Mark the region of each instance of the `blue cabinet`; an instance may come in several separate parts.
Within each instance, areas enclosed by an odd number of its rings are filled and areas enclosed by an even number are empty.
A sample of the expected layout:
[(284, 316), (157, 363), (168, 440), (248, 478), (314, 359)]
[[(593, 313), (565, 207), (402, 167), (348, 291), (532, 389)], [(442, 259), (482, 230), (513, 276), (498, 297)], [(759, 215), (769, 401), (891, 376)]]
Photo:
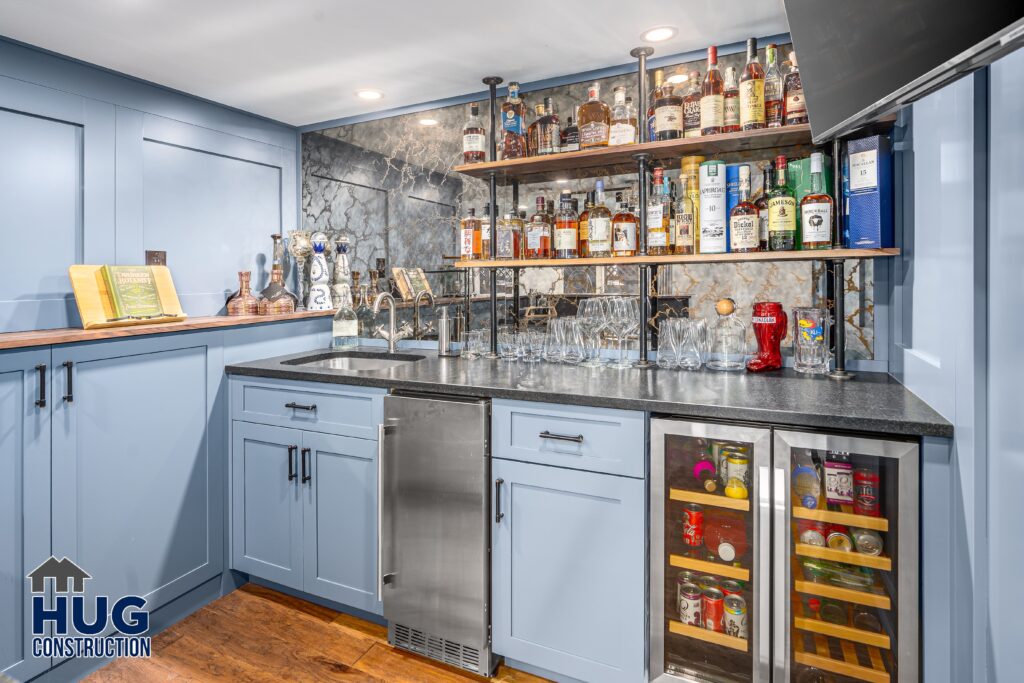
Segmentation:
[(25, 681), (50, 667), (50, 659), (31, 657), (31, 596), (25, 575), (50, 556), (50, 396), (45, 396), (47, 387), (42, 378), (50, 363), (50, 350), (40, 350), (0, 353), (0, 679), (5, 676)]
[(645, 480), (499, 459), (492, 460), (492, 473), (495, 483), (492, 575), (494, 651), (508, 658), (591, 683), (621, 683), (645, 680)]

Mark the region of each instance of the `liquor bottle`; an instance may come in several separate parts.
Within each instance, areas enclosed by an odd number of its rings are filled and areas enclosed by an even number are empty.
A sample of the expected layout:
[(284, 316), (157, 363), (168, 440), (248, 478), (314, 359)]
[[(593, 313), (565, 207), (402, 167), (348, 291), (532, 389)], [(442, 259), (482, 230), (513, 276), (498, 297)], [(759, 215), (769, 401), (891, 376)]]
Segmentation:
[(612, 219), (612, 256), (636, 256), (638, 223), (637, 216), (631, 211), (627, 201), (622, 200), (621, 194), (617, 193), (616, 197), (619, 209)]
[(341, 348), (354, 346), (358, 345), (359, 333), (358, 317), (352, 306), (352, 298), (349, 284), (345, 283), (339, 286), (340, 301), (336, 302), (337, 310), (333, 317), (332, 328), (332, 348)]
[(755, 204), (759, 211), (758, 218), (759, 247), (760, 251), (769, 251), (769, 224), (768, 197), (770, 192), (774, 185), (774, 168), (772, 163), (768, 163), (763, 170), (763, 181), (761, 193)]
[(528, 259), (534, 259), (551, 258), (551, 218), (546, 210), (547, 203), (545, 197), (539, 195), (536, 199), (536, 210), (526, 227), (526, 242), (524, 257)]
[(560, 149), (560, 139), (561, 135), (560, 122), (551, 97), (544, 97), (543, 112), (539, 117), (537, 123), (537, 154), (542, 155), (558, 153)]
[(595, 184), (594, 203), (588, 213), (587, 228), (587, 241), (588, 255), (592, 257), (607, 257), (611, 255), (612, 215), (605, 203), (604, 184), (602, 180), (598, 180)]
[(573, 201), (568, 189), (561, 194), (559, 211), (555, 218), (554, 237), (555, 258), (578, 258), (579, 252), (578, 242), (579, 238), (579, 226), (578, 217), (573, 208)]
[(462, 142), (463, 156), (463, 163), (466, 164), (482, 162), (486, 160), (486, 131), (479, 113), (479, 103), (471, 103), (470, 108), (470, 114), (464, 125)]
[(559, 151), (566, 152), (579, 151), (580, 147), (579, 130), (576, 124), (576, 120), (574, 116), (570, 116), (565, 126), (562, 130), (560, 136), (561, 147)]
[(729, 133), (737, 132), (741, 130), (740, 121), (740, 106), (737, 73), (735, 67), (729, 67), (725, 69), (723, 111), (723, 124), (722, 133)]
[(463, 260), (477, 260), (482, 258), (481, 229), (481, 221), (475, 215), (475, 209), (470, 208), (466, 217), (461, 220), (460, 225), (460, 255)]
[(668, 254), (674, 253), (675, 238), (676, 232), (675, 227), (676, 215), (675, 184), (666, 176), (663, 180), (663, 199), (664, 211), (668, 217), (668, 248), (666, 252)]
[(490, 258), (490, 248), (492, 223), (491, 218), (491, 208), (489, 203), (484, 206), (484, 214), (480, 221), (481, 245), (482, 258), (486, 259)]
[(626, 100), (625, 87), (619, 86), (614, 89), (614, 102), (611, 112), (611, 121), (609, 137), (609, 146), (635, 143), (637, 135), (637, 121), (635, 113), (631, 118)]
[(765, 75), (764, 70), (758, 60), (756, 39), (750, 37), (747, 41), (747, 61), (740, 78), (740, 125), (742, 130), (753, 130), (765, 127)]
[(495, 234), (497, 242), (496, 247), (496, 259), (509, 259), (520, 258), (521, 252), (520, 242), (523, 229), (523, 223), (516, 214), (505, 214), (503, 218), (497, 222)]
[(589, 217), (594, 205), (594, 192), (587, 192), (584, 204), (584, 210), (579, 215), (578, 224), (579, 222), (579, 257), (584, 258), (589, 256)]
[(526, 136), (527, 142), (527, 156), (535, 156), (538, 154), (539, 142), (539, 129), (541, 120), (545, 114), (545, 108), (543, 102), (534, 106), (535, 119), (527, 126), (527, 132)]
[(765, 122), (767, 127), (778, 127), (783, 125), (784, 95), (783, 80), (777, 57), (777, 45), (769, 44), (766, 49), (767, 70), (764, 79), (764, 92)]
[(775, 162), (775, 182), (768, 199), (769, 228), (769, 250), (774, 251), (786, 251), (795, 249), (796, 222), (796, 201), (793, 191), (786, 185), (786, 167), (787, 161), (785, 155), (778, 155)]
[(726, 199), (726, 164), (720, 160), (711, 160), (700, 163), (699, 176), (700, 208), (699, 229), (699, 254), (727, 253), (728, 249), (726, 234), (728, 220)]
[(695, 233), (694, 226), (695, 217), (693, 201), (687, 188), (688, 178), (686, 174), (680, 174), (680, 190), (676, 200), (675, 219), (675, 238), (673, 254), (687, 255), (695, 253), (694, 248), (694, 237)]
[(791, 68), (784, 78), (784, 119), (786, 125), (803, 124), (808, 123), (808, 118), (801, 77), (799, 71), (795, 51), (789, 53)]
[(699, 137), (701, 133), (701, 108), (700, 104), (702, 96), (700, 72), (695, 70), (690, 72), (687, 82), (687, 89), (683, 97), (683, 136), (688, 137)]
[(600, 86), (599, 82), (593, 82), (588, 89), (588, 101), (580, 106), (578, 117), (580, 136), (580, 149), (587, 149), (607, 146), (609, 142), (610, 116), (610, 108), (600, 100)]
[(372, 309), (372, 305), (370, 295), (370, 284), (362, 284), (360, 290), (360, 302), (356, 309), (358, 325), (358, 336), (368, 338), (375, 335), (374, 326), (376, 321)]
[(654, 139), (659, 141), (677, 139), (683, 136), (683, 124), (684, 120), (683, 103), (683, 98), (675, 92), (674, 88), (671, 84), (663, 83), (660, 89), (658, 97), (654, 102), (655, 130), (655, 135)]
[(759, 242), (758, 209), (750, 200), (750, 168), (748, 164), (741, 164), (739, 168), (739, 201), (730, 213), (730, 252), (754, 252), (759, 250)]
[(648, 111), (646, 112), (648, 131), (647, 141), (652, 141), (656, 140), (656, 134), (657, 130), (655, 112), (655, 103), (661, 96), (664, 80), (664, 73), (662, 69), (656, 69), (654, 73), (654, 84), (648, 100)]
[(724, 123), (724, 83), (717, 62), (717, 49), (714, 45), (708, 48), (708, 70), (701, 85), (700, 120), (701, 136), (721, 134)]
[(823, 181), (823, 153), (815, 152), (810, 157), (811, 192), (802, 199), (800, 205), (802, 230), (801, 249), (827, 249), (832, 247), (832, 226), (834, 211), (833, 197), (824, 192)]
[(647, 214), (647, 253), (651, 255), (663, 255), (668, 253), (668, 226), (669, 214), (665, 210), (662, 193), (664, 188), (662, 167), (655, 167), (653, 171), (652, 191), (646, 208)]
[(525, 104), (519, 96), (519, 82), (510, 82), (508, 90), (508, 96), (501, 109), (502, 140), (500, 147), (502, 159), (514, 159), (526, 157), (527, 153), (525, 120), (526, 112)]
[(700, 254), (700, 164), (707, 160), (705, 156), (693, 155), (682, 157), (680, 165), (680, 178), (686, 177), (684, 190), (691, 202), (693, 213), (692, 233), (693, 241), (692, 254)]

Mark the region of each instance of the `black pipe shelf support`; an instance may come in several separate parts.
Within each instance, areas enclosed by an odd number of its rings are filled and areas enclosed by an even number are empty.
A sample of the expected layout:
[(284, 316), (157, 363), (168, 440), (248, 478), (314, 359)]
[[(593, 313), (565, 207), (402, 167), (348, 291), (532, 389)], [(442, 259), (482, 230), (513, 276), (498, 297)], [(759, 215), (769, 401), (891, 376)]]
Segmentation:
[[(489, 162), (497, 161), (497, 141), (496, 122), (497, 86), (503, 82), (503, 78), (498, 76), (491, 76), (483, 78), (483, 83), (487, 85), (489, 90)], [(494, 359), (498, 358), (497, 347), (497, 274), (496, 268), (489, 268), (490, 299), (490, 350), (487, 357)], [(492, 209), (491, 224), (492, 237), (490, 241), (489, 256), (492, 261), (496, 258), (496, 241), (495, 236), (497, 205), (497, 183), (496, 172), (489, 172), (489, 196)]]
[[(638, 334), (639, 352), (638, 369), (650, 369), (655, 365), (649, 361), (650, 342), (651, 296), (650, 298), (652, 268), (648, 265), (639, 265), (639, 297), (640, 321)], [(640, 143), (648, 142), (647, 97), (647, 58), (654, 53), (653, 48), (645, 46), (632, 49), (629, 54), (637, 60), (638, 139)], [(647, 256), (647, 181), (649, 154), (641, 153), (633, 156), (637, 163), (638, 189), (638, 253), (642, 256)]]

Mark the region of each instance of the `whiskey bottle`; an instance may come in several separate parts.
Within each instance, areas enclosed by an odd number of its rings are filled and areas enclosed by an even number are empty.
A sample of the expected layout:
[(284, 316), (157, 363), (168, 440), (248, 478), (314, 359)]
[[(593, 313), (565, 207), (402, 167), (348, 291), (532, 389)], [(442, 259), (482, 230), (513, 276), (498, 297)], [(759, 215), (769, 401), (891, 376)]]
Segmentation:
[(491, 216), (491, 207), (489, 203), (484, 206), (484, 214), (480, 221), (481, 243), (482, 258), (490, 258), (490, 248), (492, 221)]
[(701, 136), (721, 134), (724, 123), (724, 83), (717, 62), (717, 49), (714, 45), (708, 48), (708, 70), (701, 85), (700, 120)]
[(673, 253), (682, 255), (695, 254), (694, 246), (695, 224), (695, 215), (693, 201), (687, 187), (688, 179), (686, 174), (681, 174), (679, 179), (680, 189), (676, 202), (674, 231), (675, 239)]
[(833, 198), (824, 192), (823, 181), (823, 153), (816, 152), (811, 155), (810, 162), (811, 192), (802, 199), (800, 204), (802, 232), (801, 249), (827, 249), (832, 247)]
[(579, 111), (580, 149), (603, 147), (609, 145), (610, 120), (610, 108), (600, 100), (600, 85), (597, 81), (588, 88), (588, 101), (580, 106)]
[(612, 215), (605, 203), (604, 184), (602, 180), (597, 180), (595, 186), (595, 191), (593, 207), (588, 211), (587, 228), (587, 241), (588, 255), (592, 257), (606, 257), (611, 256)]
[(464, 125), (462, 142), (463, 158), (463, 164), (478, 163), (486, 160), (486, 132), (479, 114), (479, 103), (471, 103), (470, 108), (470, 114)]
[(777, 57), (777, 45), (769, 44), (766, 49), (767, 70), (765, 74), (764, 82), (765, 120), (767, 127), (778, 127), (783, 125), (784, 95), (783, 80)]
[(630, 209), (628, 202), (622, 200), (621, 194), (616, 194), (618, 210), (612, 219), (612, 250), (613, 256), (636, 256), (638, 221), (636, 216)]
[(668, 223), (668, 245), (667, 254), (674, 254), (674, 249), (676, 232), (675, 228), (676, 214), (676, 205), (675, 184), (666, 176), (663, 180), (663, 204), (667, 204), (665, 211), (669, 218)]
[(470, 208), (466, 217), (461, 220), (460, 225), (460, 255), (463, 260), (477, 260), (482, 258), (481, 229), (480, 221), (475, 215), (475, 209)]
[(594, 192), (587, 192), (584, 204), (584, 210), (579, 215), (578, 224), (579, 222), (579, 237), (578, 241), (579, 247), (579, 257), (584, 258), (589, 257), (589, 221), (590, 213), (594, 206)]
[(747, 61), (740, 78), (740, 125), (743, 131), (765, 128), (765, 73), (758, 59), (756, 39), (751, 38), (747, 40)]
[(561, 139), (560, 152), (568, 152), (579, 151), (580, 147), (579, 130), (576, 124), (576, 120), (574, 116), (570, 116), (565, 126), (562, 130), (560, 136)]
[(655, 102), (660, 98), (664, 80), (664, 73), (662, 69), (656, 69), (654, 73), (653, 82), (654, 84), (648, 100), (648, 110), (646, 114), (648, 130), (647, 141), (655, 141), (657, 131), (655, 113)]
[(750, 166), (742, 163), (739, 167), (739, 200), (730, 213), (730, 252), (754, 252), (759, 250), (759, 240), (758, 209), (750, 200)]
[(510, 82), (506, 101), (502, 104), (501, 113), (502, 137), (500, 148), (502, 159), (513, 159), (522, 158), (527, 155), (525, 120), (526, 111), (525, 104), (519, 96), (519, 82)]
[(759, 248), (762, 251), (769, 251), (769, 227), (768, 196), (774, 185), (774, 169), (772, 163), (768, 162), (763, 171), (763, 181), (761, 193), (755, 204), (759, 212), (758, 216)]
[(543, 114), (538, 118), (537, 139), (537, 154), (542, 155), (558, 153), (561, 147), (560, 140), (561, 133), (560, 126), (560, 121), (555, 109), (552, 97), (544, 97)]
[(683, 136), (688, 137), (699, 137), (701, 133), (701, 108), (700, 104), (702, 96), (700, 72), (695, 70), (690, 72), (687, 82), (687, 89), (683, 97)]
[[(523, 228), (523, 223), (516, 214), (504, 214), (504, 218), (498, 221), (495, 234), (497, 239), (496, 254), (496, 259), (509, 259), (520, 258), (520, 238)], [(487, 251), (484, 256), (487, 258)]]
[(789, 52), (789, 59), (791, 67), (784, 80), (784, 119), (786, 125), (803, 124), (808, 123), (808, 118), (802, 83), (795, 52)]
[(740, 107), (737, 74), (735, 67), (728, 67), (725, 71), (724, 96), (723, 103), (724, 108), (722, 133), (728, 133), (737, 132), (741, 130), (740, 121)]
[(795, 249), (796, 224), (796, 201), (793, 191), (786, 185), (786, 167), (787, 161), (785, 155), (778, 155), (775, 162), (775, 184), (769, 195), (768, 201), (769, 227), (769, 250), (774, 251), (787, 251)]
[(546, 211), (547, 203), (545, 197), (539, 195), (536, 199), (536, 211), (526, 226), (526, 243), (524, 253), (524, 257), (528, 259), (542, 259), (551, 257), (551, 218)]
[(619, 86), (614, 89), (614, 102), (611, 112), (611, 121), (609, 137), (609, 146), (635, 143), (637, 135), (637, 121), (635, 112), (631, 117), (624, 86)]
[(564, 190), (560, 198), (560, 207), (555, 219), (554, 238), (555, 258), (579, 258), (579, 228), (578, 217), (573, 207), (573, 200), (568, 190)]
[(662, 167), (655, 167), (653, 171), (652, 191), (646, 209), (647, 253), (651, 255), (663, 255), (668, 253), (668, 228), (669, 214), (665, 211), (666, 207), (664, 203), (662, 194), (664, 187)]
[(527, 132), (526, 136), (527, 142), (527, 156), (537, 156), (539, 147), (539, 131), (541, 120), (545, 114), (545, 108), (543, 103), (535, 105), (534, 110), (535, 118), (527, 127)]
[(673, 85), (663, 82), (658, 97), (654, 102), (655, 130), (655, 141), (677, 139), (683, 136), (684, 115), (683, 108), (684, 100), (680, 95), (676, 94)]

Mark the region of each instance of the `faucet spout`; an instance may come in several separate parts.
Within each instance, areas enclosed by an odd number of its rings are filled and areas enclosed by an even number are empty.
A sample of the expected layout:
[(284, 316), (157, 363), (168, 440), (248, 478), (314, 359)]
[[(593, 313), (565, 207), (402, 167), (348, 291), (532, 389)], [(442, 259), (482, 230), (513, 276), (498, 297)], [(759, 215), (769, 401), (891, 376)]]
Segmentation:
[(435, 300), (432, 293), (425, 289), (417, 293), (414, 299), (413, 308), (413, 339), (422, 339), (420, 306), (423, 298), (428, 298), (430, 302), (431, 307), (435, 306)]
[(395, 353), (397, 341), (404, 335), (400, 335), (396, 330), (396, 304), (392, 295), (387, 292), (382, 292), (376, 298), (373, 305), (373, 315), (378, 315), (383, 304), (387, 303), (389, 310), (389, 320), (387, 332), (385, 334), (382, 330), (378, 333), (388, 341), (388, 353)]

